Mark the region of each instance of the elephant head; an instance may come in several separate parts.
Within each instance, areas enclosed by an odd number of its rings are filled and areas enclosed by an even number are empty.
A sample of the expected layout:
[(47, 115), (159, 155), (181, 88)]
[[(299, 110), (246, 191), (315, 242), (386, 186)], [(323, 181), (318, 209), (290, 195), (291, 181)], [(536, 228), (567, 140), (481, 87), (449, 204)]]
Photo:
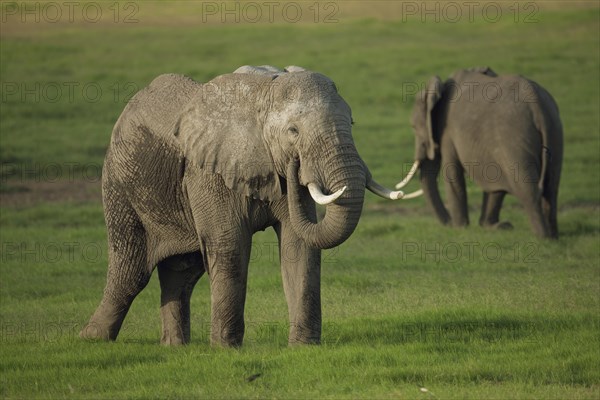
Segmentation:
[[(245, 66), (230, 74), (220, 76), (205, 84), (179, 120), (177, 129), (186, 159), (204, 169), (222, 176), (226, 186), (246, 196), (274, 203), (287, 194), (287, 210), (283, 215), (288, 216), (296, 234), (309, 245), (319, 248), (330, 248), (341, 244), (354, 230), (361, 214), (365, 188), (391, 200), (403, 197), (402, 191), (392, 192), (374, 182), (365, 164), (359, 156), (351, 136), (352, 122), (351, 109), (339, 94), (333, 82), (323, 75), (296, 67), (288, 67), (284, 72), (268, 66), (258, 67)], [(317, 203), (326, 205), (326, 216), (319, 222), (303, 204), (309, 193)]]
[(439, 136), (436, 130), (435, 106), (442, 98), (444, 85), (439, 77), (435, 76), (429, 80), (425, 89), (417, 93), (411, 117), (411, 123), (415, 136), (415, 160), (409, 173), (401, 182), (396, 185), (396, 189), (402, 189), (419, 169), (422, 189), (405, 196), (404, 198), (416, 197), (423, 193), (443, 225), (449, 223), (450, 218), (441, 198), (437, 184), (437, 180), (440, 170)]

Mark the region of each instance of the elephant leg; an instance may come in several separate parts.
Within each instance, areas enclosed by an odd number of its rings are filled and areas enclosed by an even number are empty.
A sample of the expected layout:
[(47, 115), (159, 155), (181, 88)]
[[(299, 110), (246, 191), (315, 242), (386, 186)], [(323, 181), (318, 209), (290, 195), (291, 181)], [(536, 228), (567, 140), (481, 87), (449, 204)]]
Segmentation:
[(247, 283), (247, 273), (251, 247), (251, 234), (242, 234), (237, 238), (220, 239), (210, 244), (204, 243), (202, 252), (205, 256), (205, 264), (210, 281), (211, 299), (211, 344), (227, 347), (237, 347), (242, 345), (245, 327), (244, 320), (244, 311)]
[(169, 257), (158, 264), (158, 272), (161, 290), (161, 308), (162, 330), (161, 343), (165, 345), (177, 345), (189, 343), (190, 339), (190, 299), (195, 285), (204, 272), (204, 268), (201, 254), (197, 252)]
[(104, 290), (103, 299), (88, 323), (81, 331), (80, 336), (85, 339), (106, 340), (115, 340), (121, 328), (124, 319), (134, 299), (147, 284), (151, 276), (152, 270), (147, 261), (147, 242), (146, 233), (134, 210), (115, 196), (110, 198), (105, 203), (106, 209), (116, 211), (106, 213), (106, 220), (108, 231), (109, 264), (106, 285)]
[(542, 208), (547, 222), (549, 226), (550, 233), (550, 237), (556, 239), (558, 238), (558, 224), (557, 220), (558, 202), (558, 182), (556, 179), (554, 174), (551, 174), (549, 178), (549, 182), (545, 188), (542, 197)]
[(247, 198), (234, 193), (223, 185), (221, 177), (203, 173), (197, 168), (188, 168), (185, 173), (184, 182), (191, 207), (195, 226), (200, 242), (200, 252), (203, 258), (203, 264), (209, 279), (211, 295), (211, 344), (216, 346), (235, 347), (242, 345), (245, 330), (244, 317), (244, 310), (246, 295), (248, 266), (250, 258), (253, 227), (250, 210), (252, 202)]
[(550, 237), (556, 239), (558, 238), (557, 208), (557, 199), (555, 195), (551, 195), (547, 197), (545, 196), (542, 197), (542, 205), (544, 216), (549, 226), (550, 233)]
[(480, 219), (479, 224), (483, 227), (488, 227), (500, 229), (512, 229), (512, 224), (506, 221), (502, 222), (499, 222), (499, 217), (502, 205), (506, 192), (504, 191), (498, 191), (494, 192), (484, 192)]
[(288, 306), (290, 326), (288, 343), (291, 345), (296, 344), (319, 344), (321, 335), (321, 317), (320, 276), (321, 253), (319, 249), (310, 247), (297, 236), (289, 223), (282, 223), (275, 226), (279, 241), (280, 258), (284, 290)]
[(529, 217), (530, 223), (534, 232), (538, 237), (545, 238), (551, 237), (551, 233), (549, 225), (543, 210), (542, 203), (543, 201), (537, 190), (523, 194), (520, 198), (524, 208)]
[(448, 209), (451, 219), (452, 225), (459, 227), (467, 226), (469, 222), (466, 186), (463, 166), (458, 161), (454, 161), (449, 163), (444, 163), (443, 167), (446, 196), (448, 204)]

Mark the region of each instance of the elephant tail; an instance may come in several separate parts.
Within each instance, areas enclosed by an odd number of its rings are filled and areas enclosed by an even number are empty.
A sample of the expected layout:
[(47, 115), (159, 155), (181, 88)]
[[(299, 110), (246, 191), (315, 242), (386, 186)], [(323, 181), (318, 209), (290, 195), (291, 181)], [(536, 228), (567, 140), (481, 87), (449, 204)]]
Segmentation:
[(538, 187), (542, 192), (544, 189), (546, 177), (548, 173), (548, 166), (551, 161), (552, 155), (550, 148), (546, 144), (542, 144), (542, 150), (541, 159), (542, 161), (540, 178), (538, 183)]
[(534, 100), (530, 103), (535, 125), (542, 139), (541, 158), (541, 169), (538, 186), (542, 192), (547, 188), (549, 182), (557, 178), (553, 176), (556, 172), (560, 174), (560, 166), (562, 163), (563, 135), (562, 130), (562, 124), (560, 119), (558, 106), (552, 96), (543, 88), (533, 81), (529, 81), (530, 86), (535, 95), (528, 98)]

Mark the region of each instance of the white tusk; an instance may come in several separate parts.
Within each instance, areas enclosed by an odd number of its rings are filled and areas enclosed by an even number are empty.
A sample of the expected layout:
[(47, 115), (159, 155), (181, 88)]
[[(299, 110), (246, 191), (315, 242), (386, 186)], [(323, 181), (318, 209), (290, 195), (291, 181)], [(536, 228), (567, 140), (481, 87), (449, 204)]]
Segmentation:
[(408, 184), (418, 169), (419, 165), (419, 161), (415, 160), (410, 170), (405, 178), (395, 186), (396, 189), (400, 189), (402, 188)]
[(409, 194), (404, 195), (402, 198), (402, 199), (406, 200), (415, 198), (420, 196), (423, 194), (423, 190), (421, 189), (418, 190), (413, 192)]
[(325, 205), (329, 204), (333, 202), (343, 194), (347, 187), (345, 186), (336, 192), (330, 195), (325, 195), (321, 190), (318, 185), (312, 183), (308, 183), (308, 188), (312, 198), (316, 203), (321, 205)]
[(378, 184), (378, 183), (371, 179), (367, 184), (367, 188), (372, 192), (377, 195), (384, 198), (394, 200), (400, 199), (404, 197), (404, 192), (400, 191), (392, 191)]

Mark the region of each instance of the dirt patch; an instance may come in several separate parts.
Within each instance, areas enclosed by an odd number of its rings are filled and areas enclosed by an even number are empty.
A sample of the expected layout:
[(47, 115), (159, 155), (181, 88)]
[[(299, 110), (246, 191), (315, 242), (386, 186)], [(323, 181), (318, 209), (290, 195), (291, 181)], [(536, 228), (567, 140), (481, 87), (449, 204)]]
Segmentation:
[(10, 183), (9, 181), (0, 193), (0, 206), (5, 207), (23, 208), (43, 203), (72, 202), (80, 203), (85, 202), (96, 203), (101, 204), (101, 184), (100, 180), (95, 181), (83, 180), (78, 180), (74, 181), (38, 182), (33, 181), (16, 183)]

